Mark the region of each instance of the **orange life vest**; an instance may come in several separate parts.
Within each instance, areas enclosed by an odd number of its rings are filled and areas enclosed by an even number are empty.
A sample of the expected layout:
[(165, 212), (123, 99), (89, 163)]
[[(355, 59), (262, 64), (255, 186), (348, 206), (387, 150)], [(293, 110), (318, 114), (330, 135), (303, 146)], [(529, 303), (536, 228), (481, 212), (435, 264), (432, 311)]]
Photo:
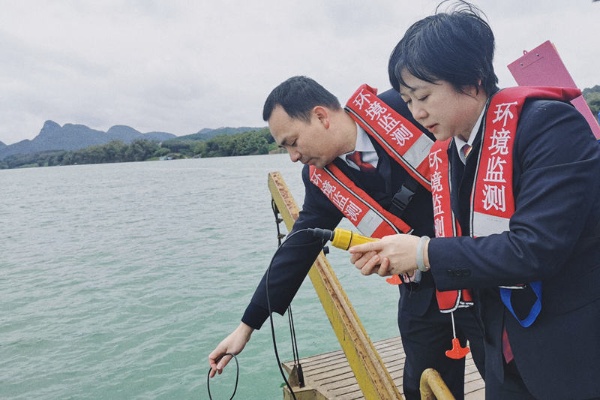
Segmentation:
[[(482, 142), (479, 152), (477, 171), (471, 194), (471, 206), (470, 227), (472, 238), (508, 231), (510, 219), (514, 212), (513, 173), (513, 147), (520, 113), (526, 99), (551, 99), (565, 101), (571, 100), (580, 94), (579, 89), (534, 87), (515, 87), (502, 90), (493, 96), (487, 109)], [(431, 187), (434, 211), (434, 221), (436, 237), (446, 237), (461, 236), (461, 229), (451, 207), (451, 186), (448, 153), (452, 138), (435, 142), (428, 157), (431, 170)], [(472, 300), (468, 291), (438, 291), (438, 301), (445, 311), (449, 312)], [(530, 315), (531, 321), (524, 322), (531, 324), (541, 309), (541, 299), (539, 304), (535, 306)], [(503, 297), (511, 297), (504, 292)]]
[[(402, 116), (376, 96), (377, 90), (363, 83), (348, 101), (345, 108), (351, 117), (372, 137), (376, 140), (395, 161), (402, 165), (405, 169), (416, 181), (429, 190), (429, 165), (427, 159), (433, 141), (411, 122)], [(357, 228), (362, 234), (377, 238), (396, 233), (412, 233), (412, 228), (401, 219), (383, 208), (370, 196), (358, 187), (340, 170), (331, 164), (321, 169), (311, 166), (310, 171), (311, 182), (320, 188), (330, 200)]]

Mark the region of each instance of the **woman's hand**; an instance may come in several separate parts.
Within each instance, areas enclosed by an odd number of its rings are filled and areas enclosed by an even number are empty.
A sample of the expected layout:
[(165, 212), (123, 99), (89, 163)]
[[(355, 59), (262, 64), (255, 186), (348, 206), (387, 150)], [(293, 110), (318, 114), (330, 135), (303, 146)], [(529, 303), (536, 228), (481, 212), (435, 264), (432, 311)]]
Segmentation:
[(351, 247), (349, 251), (351, 255), (351, 262), (360, 270), (363, 275), (369, 275), (376, 273), (382, 276), (407, 274), (412, 275), (417, 268), (416, 259), (416, 251), (420, 238), (417, 236), (402, 234), (398, 234), (384, 237), (380, 240)]

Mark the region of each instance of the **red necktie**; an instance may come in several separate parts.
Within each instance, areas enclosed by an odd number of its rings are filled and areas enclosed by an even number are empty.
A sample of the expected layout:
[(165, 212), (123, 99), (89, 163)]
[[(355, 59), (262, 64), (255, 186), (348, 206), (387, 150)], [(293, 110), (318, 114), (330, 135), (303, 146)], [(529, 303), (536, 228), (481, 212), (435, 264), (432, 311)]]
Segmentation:
[(502, 349), (505, 360), (508, 365), (513, 359), (514, 358), (508, 337), (508, 335), (506, 329), (507, 328), (503, 328), (502, 337)]
[(347, 156), (347, 158), (355, 163), (359, 168), (361, 172), (367, 172), (371, 173), (376, 171), (376, 168), (371, 164), (367, 162), (363, 162), (361, 152), (357, 151), (355, 151), (355, 152)]
[(467, 158), (472, 148), (469, 144), (465, 144), (461, 149), (462, 154), (463, 154), (465, 159)]

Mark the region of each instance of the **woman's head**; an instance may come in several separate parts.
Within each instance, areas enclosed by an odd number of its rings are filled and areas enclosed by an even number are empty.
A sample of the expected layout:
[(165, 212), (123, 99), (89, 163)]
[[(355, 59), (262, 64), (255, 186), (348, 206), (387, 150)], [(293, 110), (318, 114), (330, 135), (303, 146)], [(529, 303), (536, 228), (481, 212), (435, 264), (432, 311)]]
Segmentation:
[(439, 12), (444, 2), (439, 5), (436, 14), (420, 20), (411, 26), (397, 45), (390, 56), (388, 71), (391, 84), (397, 90), (406, 84), (402, 77), (403, 70), (415, 77), (427, 82), (446, 81), (459, 91), (472, 87), (482, 89), (488, 96), (498, 90), (498, 79), (494, 71), (493, 64), (495, 41), (493, 33), (488, 23), (483, 19), (481, 11), (469, 3), (461, 1), (447, 11)]

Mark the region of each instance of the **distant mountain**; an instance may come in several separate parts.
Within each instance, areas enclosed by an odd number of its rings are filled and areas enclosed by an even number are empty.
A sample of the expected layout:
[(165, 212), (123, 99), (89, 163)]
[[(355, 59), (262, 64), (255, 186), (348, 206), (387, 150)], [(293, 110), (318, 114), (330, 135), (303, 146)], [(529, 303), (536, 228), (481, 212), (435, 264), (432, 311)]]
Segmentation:
[(221, 135), (225, 135), (236, 134), (263, 129), (266, 127), (241, 127), (237, 128), (227, 127), (220, 127), (222, 128), (213, 129), (205, 128), (201, 130), (194, 134), (186, 135), (177, 137), (173, 140), (208, 140), (217, 136)]
[(47, 120), (38, 135), (32, 140), (26, 140), (10, 145), (0, 145), (0, 160), (12, 155), (19, 154), (31, 154), (45, 151), (56, 150), (66, 150), (70, 151), (77, 150), (96, 145), (102, 145), (114, 140), (119, 140), (127, 144), (137, 139), (144, 139), (158, 141), (164, 141), (177, 137), (173, 134), (164, 132), (156, 132), (142, 133), (130, 127), (122, 125), (117, 125), (112, 127), (106, 132), (92, 129), (84, 125), (72, 124), (66, 124), (62, 126), (53, 121)]

